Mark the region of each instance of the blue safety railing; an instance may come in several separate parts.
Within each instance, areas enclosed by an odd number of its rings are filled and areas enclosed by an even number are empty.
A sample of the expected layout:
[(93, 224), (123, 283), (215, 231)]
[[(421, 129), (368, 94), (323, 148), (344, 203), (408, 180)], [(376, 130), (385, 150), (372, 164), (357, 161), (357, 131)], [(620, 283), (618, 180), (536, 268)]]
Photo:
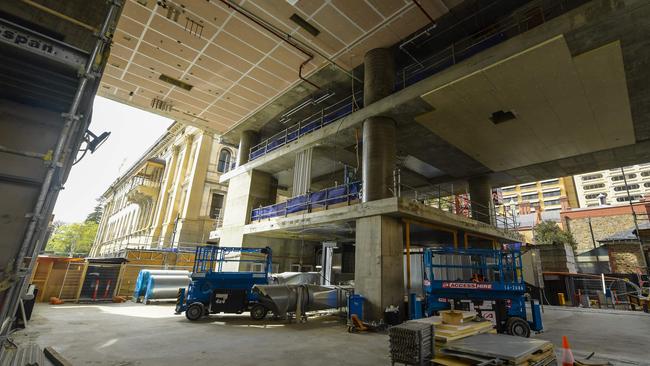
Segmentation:
[(284, 202), (276, 204), (253, 209), (251, 213), (251, 221), (257, 221), (270, 218), (284, 216), (293, 213), (306, 211), (310, 213), (313, 208), (328, 208), (328, 206), (344, 202), (350, 203), (360, 198), (361, 182), (353, 182), (351, 183), (337, 186), (319, 191), (306, 194), (291, 198)]
[(261, 143), (251, 148), (249, 160), (253, 160), (262, 156), (286, 144), (336, 121), (363, 107), (363, 93), (360, 91), (348, 96), (312, 115), (284, 130), (272, 136)]
[[(272, 253), (269, 247), (258, 248), (242, 247), (222, 247), (214, 245), (196, 246), (194, 266), (192, 270), (193, 274), (211, 272), (223, 272), (224, 264), (229, 262), (242, 263), (259, 263), (264, 265), (264, 273), (270, 274), (272, 265)], [(248, 254), (255, 257), (252, 259), (242, 259), (241, 254)]]
[[(554, 2), (537, 0), (528, 5), (527, 9), (520, 10), (483, 30), (453, 43), (448, 47), (425, 59), (406, 66), (397, 73), (396, 78), (395, 91), (403, 89), (509, 39), (564, 13), (584, 1), (576, 0), (558, 0)], [(254, 160), (286, 144), (349, 115), (358, 109), (362, 107), (363, 93), (359, 91), (349, 96), (296, 124), (274, 135), (251, 148), (249, 160)]]

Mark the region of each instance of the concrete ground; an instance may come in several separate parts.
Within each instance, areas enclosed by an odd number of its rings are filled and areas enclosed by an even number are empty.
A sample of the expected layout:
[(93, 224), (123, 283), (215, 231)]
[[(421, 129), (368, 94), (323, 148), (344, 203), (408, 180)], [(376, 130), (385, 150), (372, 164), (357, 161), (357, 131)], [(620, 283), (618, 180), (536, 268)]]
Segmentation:
[(566, 335), (576, 357), (584, 357), (595, 351), (594, 357), (607, 360), (616, 365), (650, 365), (650, 314), (618, 310), (606, 310), (556, 307), (545, 306), (543, 320), (545, 331), (535, 337), (553, 342), (558, 350), (561, 346), (562, 335)]
[[(123, 304), (37, 305), (28, 329), (14, 334), (14, 340), (19, 343), (34, 341), (43, 346), (51, 345), (75, 365), (169, 365), (192, 364), (245, 365), (389, 365), (387, 334), (374, 333), (362, 334), (348, 334), (344, 323), (335, 317), (312, 318), (306, 325), (269, 320), (260, 322), (251, 320), (247, 315), (213, 316), (201, 322), (190, 322), (183, 316), (173, 315), (173, 305), (145, 305), (128, 302)], [(618, 365), (650, 365), (648, 349), (650, 342), (650, 314), (613, 311), (586, 311), (546, 307), (544, 315), (545, 332), (535, 336), (553, 342), (559, 347), (562, 335), (568, 336), (576, 356), (583, 356), (595, 351), (597, 357), (608, 359)]]

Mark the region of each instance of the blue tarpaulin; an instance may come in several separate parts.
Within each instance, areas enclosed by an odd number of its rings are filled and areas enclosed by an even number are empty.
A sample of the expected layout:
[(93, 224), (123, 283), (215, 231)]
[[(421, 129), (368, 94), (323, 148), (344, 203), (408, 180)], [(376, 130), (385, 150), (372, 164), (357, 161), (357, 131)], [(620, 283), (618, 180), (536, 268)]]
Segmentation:
[(346, 185), (342, 185), (288, 199), (286, 202), (253, 209), (251, 213), (251, 221), (257, 221), (269, 218), (287, 215), (287, 214), (310, 210), (314, 207), (323, 207), (334, 204), (353, 200), (359, 198), (361, 182), (354, 182)]

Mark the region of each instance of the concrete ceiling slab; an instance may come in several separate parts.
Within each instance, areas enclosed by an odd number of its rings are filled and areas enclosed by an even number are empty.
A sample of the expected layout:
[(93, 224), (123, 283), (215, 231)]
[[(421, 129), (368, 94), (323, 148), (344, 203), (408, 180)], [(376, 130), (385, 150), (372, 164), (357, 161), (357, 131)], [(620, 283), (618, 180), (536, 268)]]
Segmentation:
[[(536, 46), (426, 93), (421, 97), (434, 108), (431, 112), (416, 118), (419, 123), (493, 171), (501, 171), (635, 143), (620, 43), (614, 42), (575, 57), (571, 56), (563, 36), (558, 36)], [(489, 120), (492, 113), (500, 110), (513, 112), (517, 118), (497, 124)]]
[[(152, 0), (127, 0), (115, 34), (113, 51), (109, 60), (109, 69), (103, 79), (99, 95), (212, 131), (223, 133), (238, 125), (300, 83), (298, 68), (307, 60), (306, 56), (220, 1)], [(294, 6), (285, 1), (264, 1), (246, 0), (235, 3), (269, 24), (312, 48), (315, 57), (303, 66), (303, 75), (311, 75), (329, 64), (319, 53), (326, 56), (348, 71), (362, 63), (365, 52), (374, 47), (389, 47), (430, 22), (412, 1), (400, 0), (350, 1), (297, 1)], [(438, 0), (420, 0), (435, 19), (450, 11), (446, 3)], [(321, 32), (314, 37), (289, 19), (294, 13), (298, 15)], [(161, 74), (190, 85), (192, 90), (185, 90), (176, 82), (170, 83), (160, 79)]]

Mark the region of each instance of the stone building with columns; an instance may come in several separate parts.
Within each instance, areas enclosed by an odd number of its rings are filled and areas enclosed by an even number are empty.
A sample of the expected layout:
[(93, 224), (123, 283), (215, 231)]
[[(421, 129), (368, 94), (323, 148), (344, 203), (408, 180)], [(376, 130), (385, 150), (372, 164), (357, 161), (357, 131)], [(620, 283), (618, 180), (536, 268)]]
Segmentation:
[(219, 182), (220, 175), (229, 171), (236, 155), (236, 148), (220, 144), (218, 136), (200, 129), (175, 122), (168, 129), (125, 173), (112, 183), (102, 196), (104, 203), (104, 212), (90, 256), (103, 257), (115, 256), (126, 248), (154, 249), (184, 248), (208, 242), (210, 232), (222, 223), (224, 204), (228, 186)]

